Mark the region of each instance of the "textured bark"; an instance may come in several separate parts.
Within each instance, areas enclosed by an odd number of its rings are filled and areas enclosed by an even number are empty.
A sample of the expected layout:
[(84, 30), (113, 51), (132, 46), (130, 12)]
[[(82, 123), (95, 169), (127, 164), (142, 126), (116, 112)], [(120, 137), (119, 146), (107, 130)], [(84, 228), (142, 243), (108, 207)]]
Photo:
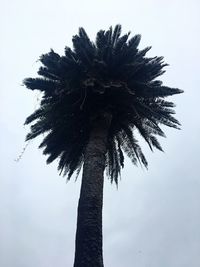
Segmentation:
[(78, 207), (77, 229), (76, 236), (76, 241), (75, 256), (74, 267), (103, 267), (102, 238), (102, 218), (103, 196), (103, 186), (104, 180), (103, 175), (105, 167), (105, 157), (107, 141), (107, 134), (111, 119), (108, 114), (104, 114), (94, 125), (85, 153), (81, 190)]

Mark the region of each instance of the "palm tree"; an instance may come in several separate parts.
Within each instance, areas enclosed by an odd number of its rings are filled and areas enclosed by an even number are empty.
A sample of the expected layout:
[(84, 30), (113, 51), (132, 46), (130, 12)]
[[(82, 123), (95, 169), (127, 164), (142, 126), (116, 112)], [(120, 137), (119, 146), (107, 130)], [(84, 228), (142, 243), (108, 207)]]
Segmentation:
[(25, 124), (33, 123), (30, 132), (25, 140), (31, 140), (41, 134), (46, 134), (39, 148), (44, 148), (43, 153), (48, 156), (47, 163), (51, 163), (54, 159), (59, 159), (58, 168), (60, 174), (66, 175), (69, 180), (74, 172), (78, 175), (83, 165), (82, 182), (78, 210), (75, 256), (74, 267), (103, 267), (102, 244), (102, 214), (104, 171), (106, 167), (108, 177), (117, 184), (121, 169), (124, 165), (124, 152), (136, 166), (138, 162), (147, 168), (147, 161), (135, 136), (136, 129), (145, 140), (152, 151), (154, 147), (162, 151), (156, 136), (166, 136), (160, 127), (161, 124), (178, 129), (180, 124), (173, 116), (174, 112), (174, 103), (165, 100), (165, 97), (181, 93), (179, 89), (165, 86), (156, 78), (166, 72), (162, 69), (167, 65), (163, 61), (163, 57), (145, 57), (151, 46), (139, 51), (138, 46), (142, 36), (136, 35), (129, 39), (130, 33), (121, 36), (121, 25), (116, 25), (114, 29), (110, 28), (106, 31), (101, 30), (97, 33), (96, 42), (90, 41), (84, 29), (80, 27), (79, 34), (73, 37), (73, 49), (66, 47), (64, 56), (60, 56), (52, 50), (48, 53), (41, 56), (40, 60), (43, 65), (39, 69), (38, 74), (42, 77), (24, 79), (24, 83), (28, 89), (41, 91), (43, 93), (39, 108), (25, 120)]

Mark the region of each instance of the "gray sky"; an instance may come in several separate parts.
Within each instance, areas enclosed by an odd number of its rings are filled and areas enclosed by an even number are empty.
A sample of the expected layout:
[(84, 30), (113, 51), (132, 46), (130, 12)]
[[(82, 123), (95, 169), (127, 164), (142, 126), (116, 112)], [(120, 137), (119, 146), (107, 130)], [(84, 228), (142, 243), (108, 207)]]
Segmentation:
[(0, 142), (1, 149), (0, 160), (1, 164), (0, 209), (0, 227), (1, 231), (0, 248), (0, 266), (5, 267), (58, 267), (72, 266), (74, 255), (74, 245), (76, 221), (76, 212), (80, 186), (80, 178), (75, 184), (73, 179), (67, 185), (64, 178), (59, 176), (56, 170), (56, 163), (47, 166), (42, 151), (36, 149), (41, 139), (31, 142), (19, 164), (14, 161), (24, 147), (24, 139), (28, 129), (23, 127), (24, 120), (37, 106), (37, 95), (19, 85), (25, 77), (34, 77), (39, 66), (36, 61), (42, 53), (46, 53), (52, 48), (63, 55), (65, 45), (71, 46), (71, 36), (77, 33), (79, 26), (83, 26), (93, 40), (97, 31), (119, 23), (123, 25), (123, 33), (131, 30), (132, 34), (142, 33), (141, 49), (152, 44), (152, 49), (148, 55), (164, 56), (169, 66), (163, 80), (167, 85), (183, 89), (186, 93), (172, 98), (177, 104), (177, 118), (182, 122), (182, 131), (166, 129), (167, 139), (160, 140), (166, 153), (156, 152), (152, 154), (143, 142), (142, 145), (149, 162), (149, 171), (134, 167), (127, 159), (118, 190), (106, 180), (104, 202), (104, 261), (106, 267), (200, 267), (200, 216), (199, 212), (200, 194), (199, 156), (200, 146), (199, 138), (200, 126), (199, 117), (200, 77), (199, 73), (200, 21), (199, 16), (200, 4), (198, 0), (185, 1), (181, 0), (143, 0), (137, 1), (125, 0), (121, 1), (113, 0), (55, 1), (39, 0), (30, 1), (24, 0), (8, 1), (1, 1), (0, 29), (1, 43), (0, 55), (1, 83), (1, 110), (0, 123), (2, 128)]

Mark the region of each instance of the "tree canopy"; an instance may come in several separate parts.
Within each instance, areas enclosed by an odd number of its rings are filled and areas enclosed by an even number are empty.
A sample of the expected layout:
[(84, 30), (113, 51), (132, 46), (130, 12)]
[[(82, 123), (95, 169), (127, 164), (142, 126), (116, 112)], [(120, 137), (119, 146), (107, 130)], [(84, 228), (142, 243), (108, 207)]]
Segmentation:
[(74, 172), (79, 172), (84, 161), (84, 153), (94, 121), (102, 114), (106, 112), (112, 115), (112, 119), (108, 135), (108, 143), (106, 157), (106, 163), (107, 173), (111, 180), (117, 183), (121, 169), (124, 165), (124, 153), (131, 159), (134, 164), (140, 163), (147, 168), (147, 161), (135, 136), (136, 128), (148, 144), (152, 151), (154, 147), (162, 151), (162, 147), (157, 140), (157, 136), (166, 136), (160, 126), (164, 125), (178, 129), (180, 124), (174, 117), (174, 103), (164, 100), (168, 96), (181, 93), (182, 90), (165, 86), (157, 78), (165, 72), (164, 67), (167, 66), (162, 57), (145, 57), (151, 46), (139, 51), (138, 45), (142, 36), (136, 35), (130, 38), (130, 33), (121, 36), (121, 25), (116, 25), (114, 29), (110, 27), (108, 31), (101, 30), (97, 33), (95, 42), (91, 41), (83, 28), (79, 28), (79, 33), (73, 37), (73, 49), (65, 46), (65, 54), (61, 56), (52, 50), (40, 57), (41, 66), (38, 71), (40, 77), (24, 79), (24, 83), (28, 89), (41, 91), (43, 95), (38, 109), (26, 119), (25, 124), (32, 123), (30, 132), (25, 139), (30, 140), (45, 132), (45, 136), (39, 147), (43, 149), (43, 154), (48, 155), (47, 164), (59, 158), (58, 170), (69, 179)]

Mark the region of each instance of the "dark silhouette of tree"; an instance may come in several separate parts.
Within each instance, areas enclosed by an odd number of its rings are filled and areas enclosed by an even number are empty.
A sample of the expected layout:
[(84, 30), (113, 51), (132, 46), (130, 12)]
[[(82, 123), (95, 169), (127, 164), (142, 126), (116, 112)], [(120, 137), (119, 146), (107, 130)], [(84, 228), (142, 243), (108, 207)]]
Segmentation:
[(152, 151), (154, 147), (162, 151), (156, 136), (165, 136), (160, 126), (161, 124), (178, 129), (180, 124), (173, 116), (174, 112), (174, 103), (164, 100), (168, 96), (181, 93), (179, 89), (165, 86), (156, 78), (166, 72), (162, 69), (166, 66), (162, 57), (145, 57), (146, 53), (150, 50), (150, 46), (140, 51), (138, 47), (141, 36), (136, 35), (129, 39), (130, 33), (121, 36), (121, 25), (116, 25), (115, 29), (111, 28), (107, 31), (100, 30), (97, 34), (95, 42), (90, 41), (84, 29), (80, 27), (79, 34), (73, 37), (73, 49), (66, 47), (64, 56), (60, 56), (52, 50), (48, 53), (41, 56), (40, 60), (43, 65), (39, 69), (38, 73), (42, 78), (28, 78), (23, 81), (28, 89), (39, 90), (43, 93), (39, 108), (27, 118), (25, 124), (33, 123), (26, 139), (30, 140), (41, 134), (47, 133), (39, 147), (44, 148), (43, 153), (48, 156), (47, 164), (59, 158), (58, 170), (69, 179), (75, 171), (78, 175), (83, 165), (82, 182), (78, 210), (75, 257), (74, 267), (103, 267), (102, 246), (102, 214), (104, 170), (106, 167), (109, 178), (117, 184), (121, 169), (124, 165), (124, 152), (135, 164), (139, 163), (147, 167), (147, 161), (135, 136), (136, 129), (148, 144)]

